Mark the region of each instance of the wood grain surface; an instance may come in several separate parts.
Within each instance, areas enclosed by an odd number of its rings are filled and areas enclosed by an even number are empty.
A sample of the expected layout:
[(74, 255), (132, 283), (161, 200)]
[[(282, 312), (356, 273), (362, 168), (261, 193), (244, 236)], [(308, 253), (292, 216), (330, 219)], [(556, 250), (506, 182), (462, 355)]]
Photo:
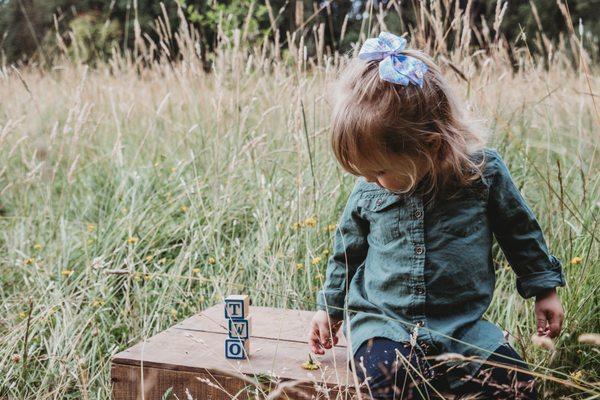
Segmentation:
[(342, 335), (338, 345), (323, 356), (314, 356), (321, 364), (321, 368), (315, 371), (304, 370), (300, 365), (308, 359), (309, 348), (306, 342), (306, 335), (313, 312), (250, 306), (252, 322), (251, 352), (248, 360), (227, 360), (224, 355), (224, 343), (227, 336), (227, 323), (223, 314), (223, 304), (218, 304), (180, 323), (117, 354), (112, 359), (113, 398), (117, 400), (142, 399), (162, 399), (164, 394), (171, 390), (171, 398), (187, 399), (186, 388), (194, 399), (227, 399), (249, 385), (243, 378), (255, 379), (263, 374), (269, 375), (273, 381), (294, 383), (297, 389), (290, 389), (280, 398), (306, 398), (296, 392), (310, 393), (317, 398), (328, 398), (316, 388), (323, 387), (339, 392), (345, 392), (348, 385), (352, 386), (352, 375), (347, 365), (346, 342)]

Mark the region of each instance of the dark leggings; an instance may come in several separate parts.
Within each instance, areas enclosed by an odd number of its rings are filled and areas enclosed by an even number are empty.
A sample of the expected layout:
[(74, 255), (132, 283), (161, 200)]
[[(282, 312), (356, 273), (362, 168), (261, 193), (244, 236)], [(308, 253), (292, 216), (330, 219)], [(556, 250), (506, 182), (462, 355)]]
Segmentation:
[[(533, 400), (537, 398), (533, 377), (529, 374), (505, 368), (489, 366), (484, 364), (474, 377), (464, 377), (458, 389), (450, 390), (443, 376), (446, 370), (442, 363), (435, 361), (427, 362), (423, 357), (429, 354), (422, 347), (404, 342), (397, 342), (381, 337), (376, 337), (363, 343), (356, 352), (354, 358), (357, 378), (362, 382), (368, 377), (368, 386), (373, 399), (433, 399), (440, 398), (436, 393), (451, 393), (459, 398), (463, 397), (471, 399), (508, 399)], [(501, 345), (488, 359), (488, 361), (518, 367), (528, 371), (526, 364), (509, 344)], [(427, 380), (428, 384), (423, 383), (423, 377)], [(397, 357), (396, 350), (402, 355)], [(509, 357), (514, 360), (507, 359), (501, 356)]]

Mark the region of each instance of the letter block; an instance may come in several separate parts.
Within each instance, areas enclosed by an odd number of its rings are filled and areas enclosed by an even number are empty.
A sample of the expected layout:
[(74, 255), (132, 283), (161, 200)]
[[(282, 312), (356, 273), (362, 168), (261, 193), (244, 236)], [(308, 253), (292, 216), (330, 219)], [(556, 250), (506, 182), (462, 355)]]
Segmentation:
[(249, 354), (249, 347), (250, 345), (249, 340), (236, 339), (229, 338), (225, 340), (225, 354), (227, 359), (246, 359)]
[(250, 306), (250, 300), (248, 295), (230, 295), (225, 298), (224, 315), (228, 323), (228, 339), (225, 340), (225, 355), (227, 359), (245, 359), (249, 357), (251, 329), (251, 317), (249, 316)]
[(238, 320), (234, 319), (228, 319), (228, 325), (229, 337), (231, 338), (242, 339), (246, 340), (250, 338), (251, 332), (251, 315), (246, 319), (242, 319)]
[(225, 300), (225, 308), (224, 313), (226, 319), (242, 319), (247, 317), (249, 312), (249, 307), (250, 303), (248, 295), (229, 295)]

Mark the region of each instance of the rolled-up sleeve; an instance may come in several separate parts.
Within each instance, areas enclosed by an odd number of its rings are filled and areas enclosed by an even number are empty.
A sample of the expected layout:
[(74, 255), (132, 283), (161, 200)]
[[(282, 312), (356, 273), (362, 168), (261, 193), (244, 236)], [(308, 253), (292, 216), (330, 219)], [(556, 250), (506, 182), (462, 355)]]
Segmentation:
[(350, 194), (335, 231), (332, 255), (328, 259), (325, 282), (323, 287), (317, 294), (317, 309), (325, 310), (332, 318), (343, 319), (343, 313), (348, 285), (359, 265), (365, 260), (368, 250), (367, 236), (369, 227), (368, 222), (361, 218), (357, 209), (357, 200), (360, 182), (359, 178)]
[(488, 215), (494, 235), (507, 259), (517, 276), (516, 285), (518, 293), (525, 298), (533, 297), (549, 289), (565, 285), (564, 274), (559, 260), (550, 253), (537, 219), (514, 183), (510, 173), (501, 157), (494, 149), (488, 152), (490, 173), (488, 178), (490, 186), (488, 208)]

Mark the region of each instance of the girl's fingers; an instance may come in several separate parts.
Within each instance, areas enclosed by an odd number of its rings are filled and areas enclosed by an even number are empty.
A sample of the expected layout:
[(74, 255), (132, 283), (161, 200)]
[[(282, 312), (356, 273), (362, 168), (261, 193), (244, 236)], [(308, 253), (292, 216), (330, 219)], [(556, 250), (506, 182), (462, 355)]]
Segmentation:
[(330, 330), (328, 329), (327, 322), (324, 323), (319, 326), (320, 336), (319, 335), (321, 344), (324, 348), (329, 349), (331, 346), (331, 339)]
[(342, 323), (330, 325), (330, 320), (322, 320), (319, 318), (314, 318), (311, 324), (308, 334), (308, 343), (313, 353), (321, 355), (325, 353), (325, 349), (329, 349), (338, 343), (339, 339), (335, 333), (338, 327)]
[(546, 329), (547, 321), (545, 317), (538, 317), (537, 320), (537, 331), (538, 335), (543, 335)]
[(536, 309), (535, 311), (537, 323), (537, 334), (541, 336), (545, 333), (547, 324), (547, 320), (546, 313), (541, 307), (537, 307), (537, 305), (536, 304)]
[(554, 338), (555, 337), (559, 335), (561, 329), (561, 325), (560, 318), (559, 318), (555, 315), (551, 313), (548, 313), (549, 317), (549, 329), (550, 337)]
[(318, 350), (319, 338), (319, 330), (318, 325), (315, 320), (311, 321), (311, 325), (308, 334), (308, 342), (311, 347), (312, 350), (315, 354)]
[(559, 331), (563, 330), (562, 329), (563, 324), (564, 320), (564, 313), (561, 312), (558, 317), (559, 321)]
[(318, 330), (317, 330), (312, 329), (310, 334), (309, 341), (309, 343), (311, 347), (312, 352), (316, 354), (323, 354), (324, 352), (320, 347), (319, 333)]

